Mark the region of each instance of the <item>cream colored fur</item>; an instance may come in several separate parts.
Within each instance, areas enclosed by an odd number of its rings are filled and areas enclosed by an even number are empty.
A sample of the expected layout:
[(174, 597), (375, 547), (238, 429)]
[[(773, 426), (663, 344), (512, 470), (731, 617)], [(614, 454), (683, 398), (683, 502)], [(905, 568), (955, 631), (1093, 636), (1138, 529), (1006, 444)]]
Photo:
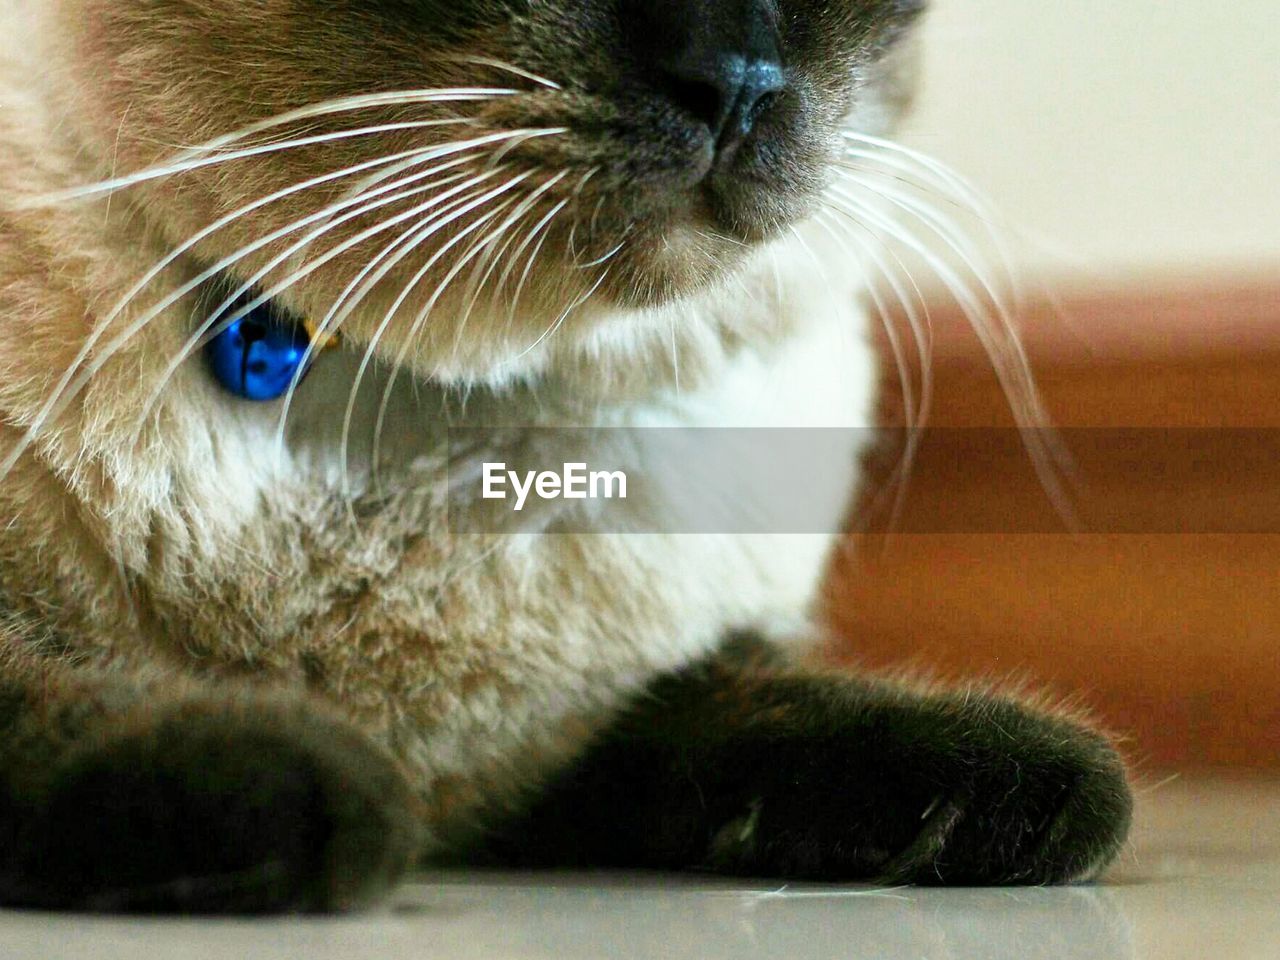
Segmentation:
[[(376, 484), (367, 448), (382, 389), (362, 390), (350, 463), (342, 470), (340, 424), (360, 346), (322, 360), (295, 404), (283, 448), (275, 446), (279, 405), (247, 405), (222, 393), (195, 361), (181, 367), (140, 436), (134, 430), (139, 408), (191, 330), (193, 304), (184, 299), (104, 364), (73, 404), (20, 457), (0, 484), (0, 577), (7, 595), (70, 639), (79, 656), (118, 671), (306, 689), (335, 705), (402, 758), (428, 803), (437, 847), (463, 836), (478, 812), (507, 803), (582, 746), (604, 716), (654, 675), (704, 654), (731, 629), (759, 625), (800, 635), (832, 542), (828, 536), (455, 534), (444, 518), (445, 427), (498, 422), (491, 453), (499, 460), (514, 428), (545, 425), (638, 426), (857, 426), (866, 424), (875, 373), (862, 333), (856, 270), (822, 251), (822, 232), (806, 231), (766, 248), (712, 290), (658, 309), (621, 311), (589, 304), (573, 333), (508, 367), (495, 355), (486, 371), (436, 368), (432, 381), (402, 373), (391, 407)], [(28, 208), (25, 198), (93, 181), (112, 166), (98, 136), (79, 129), (64, 51), (43, 1), (5, 0), (0, 22), (0, 453), (20, 441), (63, 371), (107, 312), (172, 245), (149, 208), (122, 194), (110, 202)], [(814, 491), (836, 526), (854, 488), (857, 451), (852, 444)], [(157, 281), (153, 299), (194, 272), (181, 261)], [(598, 462), (608, 450), (576, 449), (565, 457)], [(532, 514), (531, 530), (554, 528), (555, 516)], [(825, 275), (813, 267), (813, 254), (827, 257)], [(771, 505), (742, 503), (744, 517)]]

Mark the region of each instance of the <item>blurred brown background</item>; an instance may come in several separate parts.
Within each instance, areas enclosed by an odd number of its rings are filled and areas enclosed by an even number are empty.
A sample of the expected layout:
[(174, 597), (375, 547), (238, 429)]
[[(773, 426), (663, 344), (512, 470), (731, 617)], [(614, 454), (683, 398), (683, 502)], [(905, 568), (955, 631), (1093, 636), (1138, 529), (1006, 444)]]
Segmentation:
[[(1129, 753), (1145, 770), (1280, 770), (1280, 464), (1265, 453), (1278, 445), (1270, 432), (1237, 431), (1236, 436), (1261, 438), (1262, 456), (1240, 457), (1232, 442), (1189, 456), (1181, 428), (1280, 428), (1280, 282), (1249, 276), (1191, 282), (1154, 280), (1066, 294), (1057, 306), (1032, 303), (1023, 320), (1027, 345), (1055, 423), (1064, 428), (1165, 427), (1136, 434), (1148, 448), (1136, 457), (1091, 456), (1089, 444), (1074, 443), (1084, 484), (1078, 496), (1082, 512), (1105, 517), (1088, 533), (1007, 531), (1053, 529), (1057, 520), (1024, 450), (984, 430), (927, 433), (896, 530), (915, 531), (850, 537), (828, 585), (829, 615), (842, 640), (838, 655), (874, 667), (911, 664), (951, 677), (1021, 678), (1064, 695), (1077, 696), (1116, 732), (1130, 737)], [(1008, 426), (1009, 409), (980, 347), (961, 316), (941, 302), (934, 307), (936, 404), (930, 422), (939, 427)], [(899, 424), (896, 369), (886, 362), (884, 423)], [(895, 455), (885, 455), (873, 464), (873, 490), (889, 483)], [(1096, 532), (1132, 517), (1138, 533)], [(1184, 523), (1200, 531), (1277, 531), (1176, 533)]]

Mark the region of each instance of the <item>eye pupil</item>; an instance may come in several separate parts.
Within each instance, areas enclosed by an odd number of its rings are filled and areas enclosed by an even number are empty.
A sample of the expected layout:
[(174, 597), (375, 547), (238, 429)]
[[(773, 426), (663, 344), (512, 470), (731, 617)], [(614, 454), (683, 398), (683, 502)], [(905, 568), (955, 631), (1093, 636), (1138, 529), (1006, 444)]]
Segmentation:
[(241, 319), (239, 326), (240, 335), (246, 344), (251, 344), (267, 339), (268, 331), (264, 324), (255, 318), (256, 311)]

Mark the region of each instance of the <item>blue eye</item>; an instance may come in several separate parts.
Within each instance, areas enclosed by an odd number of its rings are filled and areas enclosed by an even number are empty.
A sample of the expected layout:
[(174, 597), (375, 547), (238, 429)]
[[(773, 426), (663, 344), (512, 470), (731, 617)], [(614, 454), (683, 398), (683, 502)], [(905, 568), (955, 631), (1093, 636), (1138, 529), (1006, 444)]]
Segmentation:
[(271, 401), (283, 396), (291, 386), (301, 367), (311, 338), (304, 325), (283, 315), (268, 304), (264, 304), (228, 325), (206, 345), (205, 354), (210, 369), (215, 379), (232, 394), (250, 401)]

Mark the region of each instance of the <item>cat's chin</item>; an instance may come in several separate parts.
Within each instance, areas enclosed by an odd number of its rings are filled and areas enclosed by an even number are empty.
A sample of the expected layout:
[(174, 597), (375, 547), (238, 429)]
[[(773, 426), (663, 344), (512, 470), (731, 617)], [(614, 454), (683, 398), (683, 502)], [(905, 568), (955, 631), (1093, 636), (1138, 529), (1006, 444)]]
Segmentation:
[(773, 220), (760, 212), (769, 208), (764, 204), (746, 211), (729, 206), (702, 190), (678, 211), (665, 210), (637, 223), (626, 245), (609, 256), (609, 271), (597, 270), (595, 275), (602, 278), (596, 296), (619, 310), (644, 310), (667, 307), (708, 293), (725, 284), (761, 249), (784, 234), (788, 228), (803, 221), (804, 206), (779, 208)]

